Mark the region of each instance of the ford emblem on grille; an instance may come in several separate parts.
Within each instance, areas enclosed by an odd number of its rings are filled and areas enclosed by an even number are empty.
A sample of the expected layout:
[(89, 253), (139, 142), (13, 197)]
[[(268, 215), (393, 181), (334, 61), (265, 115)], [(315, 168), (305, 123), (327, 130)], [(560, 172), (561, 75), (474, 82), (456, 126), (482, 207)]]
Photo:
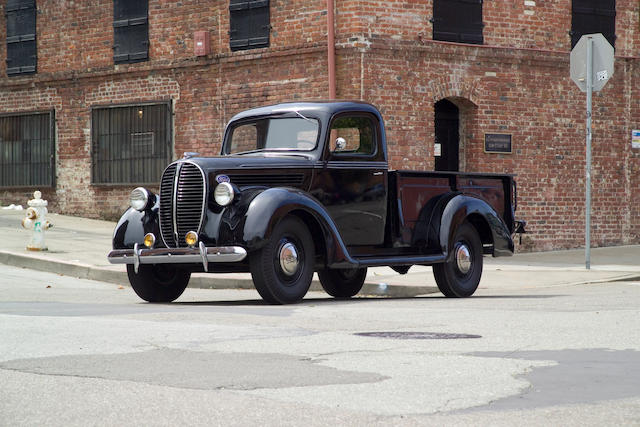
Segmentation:
[(226, 175), (217, 175), (216, 177), (216, 181), (219, 183), (228, 182), (226, 183), (230, 182), (230, 178)]

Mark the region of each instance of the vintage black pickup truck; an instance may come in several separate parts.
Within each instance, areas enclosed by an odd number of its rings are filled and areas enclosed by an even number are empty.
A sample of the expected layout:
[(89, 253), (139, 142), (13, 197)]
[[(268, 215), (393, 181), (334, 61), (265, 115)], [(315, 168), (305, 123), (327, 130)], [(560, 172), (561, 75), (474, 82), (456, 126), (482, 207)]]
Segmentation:
[(250, 272), (257, 291), (270, 304), (296, 303), (306, 295), (315, 271), (325, 291), (334, 297), (347, 298), (360, 292), (369, 266), (389, 266), (402, 275), (413, 265), (431, 265), (440, 291), (448, 297), (469, 297), (476, 291), (482, 274), (483, 255), (510, 256), (514, 252), (513, 234), (524, 231), (524, 222), (515, 220), (515, 183), (511, 175), (389, 170), (383, 117), (373, 105), (359, 102), (300, 102), (251, 109), (233, 117), (226, 128), (221, 156), (212, 158), (198, 157), (198, 153), (185, 153), (185, 157), (170, 164), (163, 173), (158, 193), (138, 186), (131, 194), (131, 208), (122, 216), (114, 232), (112, 251), (108, 255), (109, 262), (127, 264), (128, 277), (136, 294), (148, 302), (170, 302), (181, 296), (193, 272)]

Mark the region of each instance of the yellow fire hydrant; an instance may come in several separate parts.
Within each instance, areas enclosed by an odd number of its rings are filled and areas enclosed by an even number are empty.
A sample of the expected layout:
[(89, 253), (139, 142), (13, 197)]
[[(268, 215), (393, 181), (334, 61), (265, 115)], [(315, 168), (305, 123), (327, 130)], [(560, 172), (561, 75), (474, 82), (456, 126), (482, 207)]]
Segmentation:
[(22, 225), (25, 229), (29, 229), (33, 230), (32, 236), (29, 243), (26, 248), (32, 251), (46, 251), (47, 249), (44, 237), (44, 231), (54, 226), (46, 218), (48, 201), (42, 199), (40, 190), (33, 193), (34, 199), (28, 201), (29, 208), (26, 211), (26, 216), (22, 221)]

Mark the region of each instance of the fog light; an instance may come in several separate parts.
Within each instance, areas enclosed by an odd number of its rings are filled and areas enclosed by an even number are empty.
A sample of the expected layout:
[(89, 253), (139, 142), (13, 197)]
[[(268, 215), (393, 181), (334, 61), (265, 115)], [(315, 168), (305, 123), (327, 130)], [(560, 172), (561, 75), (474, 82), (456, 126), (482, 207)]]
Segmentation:
[(195, 246), (198, 242), (198, 234), (193, 231), (189, 231), (185, 236), (185, 241), (189, 247), (195, 247)]
[(156, 238), (155, 238), (154, 234), (150, 233), (147, 233), (144, 238), (144, 244), (146, 247), (151, 249), (154, 246)]

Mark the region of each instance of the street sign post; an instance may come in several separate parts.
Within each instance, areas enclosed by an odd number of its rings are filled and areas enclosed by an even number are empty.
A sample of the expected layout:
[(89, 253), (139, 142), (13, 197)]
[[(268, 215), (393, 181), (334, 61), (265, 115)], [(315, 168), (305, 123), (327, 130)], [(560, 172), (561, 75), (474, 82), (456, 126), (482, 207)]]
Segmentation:
[(591, 176), (592, 126), (592, 92), (601, 90), (612, 76), (614, 71), (614, 49), (601, 33), (583, 35), (570, 53), (570, 76), (580, 89), (587, 94), (586, 107), (586, 201), (585, 228), (585, 263), (586, 269), (590, 269), (591, 259)]

